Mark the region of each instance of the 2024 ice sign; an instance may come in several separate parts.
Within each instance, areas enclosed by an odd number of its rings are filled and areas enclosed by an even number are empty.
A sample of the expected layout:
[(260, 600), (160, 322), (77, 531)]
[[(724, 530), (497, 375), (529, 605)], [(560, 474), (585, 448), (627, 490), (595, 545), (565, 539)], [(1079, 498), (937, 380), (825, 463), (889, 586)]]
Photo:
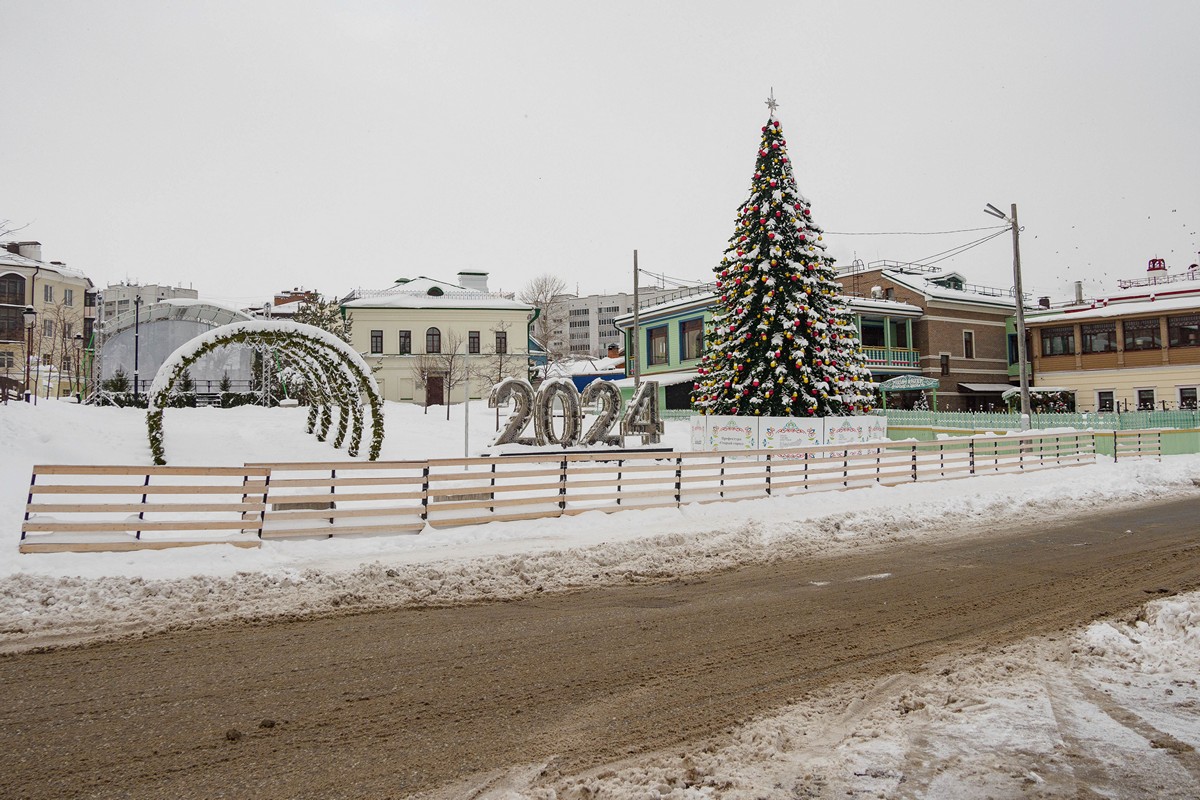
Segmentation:
[[(488, 399), (489, 408), (497, 408), (512, 401), (515, 407), (505, 427), (492, 445), (511, 444), (557, 445), (564, 447), (601, 444), (621, 447), (625, 436), (641, 436), (643, 444), (659, 443), (664, 429), (660, 416), (656, 381), (641, 384), (622, 413), (622, 400), (619, 390), (609, 381), (595, 380), (588, 384), (581, 394), (570, 379), (557, 378), (544, 381), (535, 392), (529, 383), (523, 379), (509, 378), (494, 385)], [(582, 435), (583, 419), (582, 406), (599, 405), (599, 411), (593, 424)], [(557, 401), (563, 410), (561, 432), (554, 431), (554, 405)], [(522, 436), (532, 416), (534, 437)], [(620, 422), (619, 436), (610, 433), (619, 418)]]

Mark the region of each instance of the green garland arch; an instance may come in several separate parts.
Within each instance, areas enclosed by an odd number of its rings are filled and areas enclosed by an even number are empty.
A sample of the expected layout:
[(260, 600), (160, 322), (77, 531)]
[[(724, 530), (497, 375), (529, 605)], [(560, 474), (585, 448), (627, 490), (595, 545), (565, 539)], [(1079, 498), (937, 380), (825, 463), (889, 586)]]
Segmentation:
[(281, 358), (303, 374), (308, 385), (310, 406), (306, 431), (325, 442), (331, 427), (334, 409), (338, 410), (339, 422), (333, 443), (334, 448), (341, 447), (349, 431), (348, 455), (357, 456), (365, 423), (361, 399), (365, 397), (370, 407), (372, 436), (368, 459), (377, 461), (384, 436), (382, 400), (378, 386), (361, 356), (340, 339), (319, 328), (289, 321), (239, 321), (201, 334), (175, 350), (158, 370), (148, 394), (147, 428), (151, 451), (155, 465), (165, 465), (163, 411), (176, 384), (194, 363), (209, 352), (224, 346), (240, 345), (262, 350), (276, 350)]

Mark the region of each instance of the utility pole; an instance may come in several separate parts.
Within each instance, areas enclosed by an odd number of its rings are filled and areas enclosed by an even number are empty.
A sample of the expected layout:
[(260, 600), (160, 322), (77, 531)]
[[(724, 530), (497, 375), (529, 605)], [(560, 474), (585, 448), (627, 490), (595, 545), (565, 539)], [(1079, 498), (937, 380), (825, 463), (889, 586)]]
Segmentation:
[(1005, 214), (988, 202), (983, 212), (1010, 223), (1013, 239), (1013, 264), (1018, 360), (1021, 402), (1021, 430), (1029, 430), (1031, 423), (1031, 414), (1025, 325), (1019, 244), (1019, 226), (1016, 203), (1011, 204), (1010, 216)]
[(630, 347), (632, 358), (626, 360), (633, 365), (635, 393), (640, 386), (640, 363), (638, 358), (640, 331), (640, 312), (638, 252), (635, 248), (633, 252), (633, 296), (634, 304), (633, 333)]
[(1011, 223), (1013, 242), (1013, 264), (1016, 299), (1016, 317), (1019, 371), (1021, 399), (1021, 428), (1028, 431), (1031, 421), (1031, 415), (1025, 321), (1024, 317), (1022, 279), (1019, 243), (1019, 229), (1017, 210), (1017, 206), (1014, 202), (1011, 206)]

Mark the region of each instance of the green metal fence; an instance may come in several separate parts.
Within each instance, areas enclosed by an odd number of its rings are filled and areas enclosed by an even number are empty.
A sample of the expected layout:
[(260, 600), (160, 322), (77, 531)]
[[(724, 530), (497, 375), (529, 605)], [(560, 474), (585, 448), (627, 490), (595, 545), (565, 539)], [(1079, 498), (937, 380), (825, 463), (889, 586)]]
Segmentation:
[[(1081, 413), (1075, 412), (1032, 414), (1031, 429), (1070, 428), (1100, 430), (1193, 429), (1200, 428), (1200, 410), (1172, 410), (1170, 411), (1102, 412)], [(1020, 426), (1019, 415), (1014, 413), (943, 412), (891, 409), (871, 413), (887, 416), (890, 425), (948, 428), (962, 430), (1018, 430)]]

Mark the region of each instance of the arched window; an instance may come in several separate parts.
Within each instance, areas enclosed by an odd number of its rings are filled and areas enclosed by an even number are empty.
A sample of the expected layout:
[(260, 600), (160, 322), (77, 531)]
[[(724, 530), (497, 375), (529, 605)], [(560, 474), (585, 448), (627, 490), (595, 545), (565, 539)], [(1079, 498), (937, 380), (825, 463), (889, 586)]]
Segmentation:
[(27, 302), (25, 296), (25, 279), (22, 275), (15, 273), (7, 273), (0, 276), (0, 305), (26, 306)]
[(441, 353), (441, 334), (438, 328), (432, 327), (426, 330), (426, 353)]

